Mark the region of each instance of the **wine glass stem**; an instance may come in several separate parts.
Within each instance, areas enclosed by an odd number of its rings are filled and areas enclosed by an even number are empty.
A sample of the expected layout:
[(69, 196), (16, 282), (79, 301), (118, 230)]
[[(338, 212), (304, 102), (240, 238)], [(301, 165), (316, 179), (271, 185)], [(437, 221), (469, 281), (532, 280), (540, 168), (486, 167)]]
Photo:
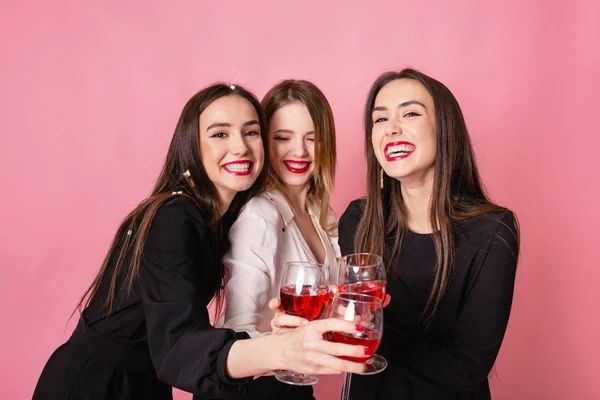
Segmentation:
[(342, 389), (341, 396), (341, 400), (349, 400), (350, 392), (351, 378), (352, 374), (350, 373), (345, 373), (343, 386)]

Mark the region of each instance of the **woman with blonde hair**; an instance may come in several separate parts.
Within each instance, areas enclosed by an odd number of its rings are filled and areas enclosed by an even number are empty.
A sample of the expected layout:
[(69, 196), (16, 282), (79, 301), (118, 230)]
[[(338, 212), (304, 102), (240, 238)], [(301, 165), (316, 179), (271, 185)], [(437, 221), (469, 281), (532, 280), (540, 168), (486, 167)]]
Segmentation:
[[(256, 196), (248, 202), (230, 231), (231, 248), (224, 258), (226, 273), (225, 297), (227, 303), (224, 316), (224, 326), (239, 331), (247, 331), (253, 338), (271, 330), (270, 320), (274, 317), (274, 312), (269, 308), (268, 300), (279, 296), (279, 287), (283, 269), (288, 261), (301, 261), (323, 264), (333, 269), (336, 265), (340, 250), (337, 244), (337, 222), (330, 209), (330, 193), (333, 187), (336, 159), (335, 127), (331, 107), (322, 92), (312, 83), (302, 80), (284, 80), (269, 91), (261, 102), (265, 115), (267, 126), (269, 146), (269, 166), (266, 191)], [(312, 387), (289, 386), (276, 381), (273, 377), (264, 377), (254, 381), (256, 398), (312, 399)]]

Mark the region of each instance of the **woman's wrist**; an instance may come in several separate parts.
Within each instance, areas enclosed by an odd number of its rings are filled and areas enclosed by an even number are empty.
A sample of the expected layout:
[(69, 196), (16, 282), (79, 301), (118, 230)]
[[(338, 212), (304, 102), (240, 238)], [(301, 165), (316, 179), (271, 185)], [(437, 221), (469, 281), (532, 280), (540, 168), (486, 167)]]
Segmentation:
[(262, 350), (259, 354), (259, 357), (264, 357), (265, 361), (265, 365), (268, 369), (268, 371), (272, 371), (280, 369), (285, 369), (283, 358), (283, 351), (284, 341), (282, 335), (278, 335), (270, 334), (272, 335), (263, 336), (261, 346)]
[(279, 335), (271, 335), (250, 339), (238, 340), (231, 347), (227, 360), (227, 372), (230, 377), (235, 379), (264, 374), (277, 369), (283, 369), (283, 363), (282, 350), (283, 346), (282, 339)]

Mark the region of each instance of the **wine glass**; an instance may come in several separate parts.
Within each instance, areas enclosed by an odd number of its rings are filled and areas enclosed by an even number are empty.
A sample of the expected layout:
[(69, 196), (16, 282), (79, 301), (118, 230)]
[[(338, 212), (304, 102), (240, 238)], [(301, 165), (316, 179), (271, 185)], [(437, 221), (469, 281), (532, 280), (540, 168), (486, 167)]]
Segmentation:
[[(288, 262), (284, 269), (280, 285), (280, 294), (281, 306), (286, 314), (297, 316), (311, 321), (320, 318), (326, 309), (330, 301), (329, 280), (326, 266), (319, 264), (307, 262)], [(304, 386), (316, 384), (319, 380), (315, 375), (303, 374), (292, 371), (283, 370), (276, 373), (276, 379), (287, 384)]]
[[(382, 259), (379, 255), (368, 253), (357, 253), (345, 255), (341, 258), (339, 262), (336, 280), (339, 293), (346, 293), (350, 292), (374, 296), (384, 301), (386, 296), (386, 271)], [(384, 357), (374, 354), (367, 362), (367, 369), (364, 374), (372, 374), (380, 372), (387, 367), (387, 362)], [(351, 373), (345, 373), (344, 383), (342, 389), (342, 399), (348, 399), (351, 380)]]
[(348, 292), (360, 293), (377, 297), (384, 301), (386, 294), (386, 271), (381, 257), (377, 255), (368, 253), (359, 253), (355, 254), (350, 254), (342, 257), (339, 263), (337, 281), (338, 289), (339, 293)]
[[(383, 307), (381, 299), (376, 297), (357, 293), (348, 293), (339, 293), (335, 295), (332, 305), (329, 311), (328, 318), (335, 318), (353, 322), (363, 327), (360, 331), (353, 334), (341, 332), (332, 332), (329, 337), (331, 341), (341, 343), (364, 346), (369, 349), (371, 354), (374, 354), (380, 344), (383, 330)], [(367, 362), (370, 357), (368, 354), (364, 356), (337, 356), (340, 358), (350, 361), (361, 363)], [(378, 370), (365, 371), (365, 375), (378, 373), (384, 370), (384, 366)]]
[[(353, 322), (363, 327), (359, 332), (352, 334), (340, 332), (331, 332), (329, 335), (329, 340), (340, 343), (355, 345), (361, 345), (370, 350), (373, 355), (378, 348), (381, 341), (383, 330), (383, 303), (381, 299), (377, 297), (361, 294), (349, 292), (344, 293), (337, 293), (334, 298), (328, 317), (341, 319)], [(376, 374), (383, 371), (387, 366), (387, 361), (383, 358), (383, 363), (377, 362), (373, 362), (369, 364), (370, 359), (368, 355), (356, 357), (340, 356), (339, 357), (348, 361), (359, 362), (366, 362), (367, 367), (364, 375)], [(351, 374), (347, 374), (342, 392), (342, 400), (349, 400), (349, 394)]]

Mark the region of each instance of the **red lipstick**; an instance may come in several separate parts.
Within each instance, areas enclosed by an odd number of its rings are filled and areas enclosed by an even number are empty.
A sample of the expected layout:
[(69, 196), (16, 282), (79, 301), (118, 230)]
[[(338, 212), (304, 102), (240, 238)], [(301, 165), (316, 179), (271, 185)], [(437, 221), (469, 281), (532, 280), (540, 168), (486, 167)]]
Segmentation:
[(229, 173), (236, 176), (244, 176), (249, 175), (252, 171), (254, 163), (248, 160), (239, 160), (223, 164), (223, 168)]
[(416, 148), (414, 144), (404, 141), (389, 142), (384, 148), (384, 154), (387, 161), (394, 161), (404, 159), (408, 157), (413, 153)]
[[(290, 160), (286, 160), (285, 159), (284, 164), (289, 171), (296, 174), (300, 174), (304, 173), (309, 169), (311, 162), (305, 161)], [(304, 165), (303, 167), (299, 167), (300, 165)]]

